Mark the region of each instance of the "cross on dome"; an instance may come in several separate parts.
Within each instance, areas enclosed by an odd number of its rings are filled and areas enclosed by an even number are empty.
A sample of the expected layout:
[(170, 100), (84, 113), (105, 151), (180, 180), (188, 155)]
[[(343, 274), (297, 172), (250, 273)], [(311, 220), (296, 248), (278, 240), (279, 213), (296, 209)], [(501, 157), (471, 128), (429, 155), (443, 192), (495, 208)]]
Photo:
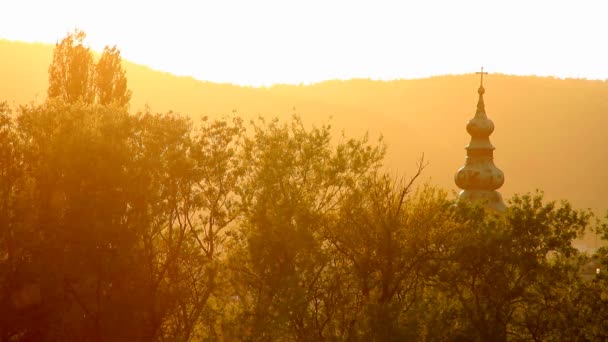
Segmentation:
[(480, 74), (481, 78), (480, 81), (480, 88), (483, 87), (483, 75), (486, 74), (486, 75), (489, 73), (485, 72), (484, 73), (484, 68), (482, 65), (480, 72), (476, 72), (476, 74)]

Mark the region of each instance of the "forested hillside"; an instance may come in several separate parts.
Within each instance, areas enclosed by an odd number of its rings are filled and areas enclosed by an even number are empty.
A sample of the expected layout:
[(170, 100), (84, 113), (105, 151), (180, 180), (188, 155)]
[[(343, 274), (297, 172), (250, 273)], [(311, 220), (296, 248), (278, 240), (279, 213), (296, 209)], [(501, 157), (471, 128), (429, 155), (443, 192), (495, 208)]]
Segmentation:
[[(453, 182), (453, 174), (463, 163), (469, 137), (465, 130), (466, 122), (473, 116), (477, 99), (478, 78), (473, 75), (446, 76), (415, 80), (379, 81), (364, 80), (330, 81), (312, 85), (279, 85), (266, 88), (255, 88), (211, 83), (152, 70), (144, 66), (126, 63), (129, 86), (133, 91), (130, 110), (141, 110), (146, 104), (157, 111), (173, 110), (196, 118), (202, 115), (218, 117), (236, 112), (244, 118), (267, 117), (289, 117), (295, 112), (301, 115), (305, 124), (331, 123), (336, 133), (343, 131), (348, 135), (358, 135), (367, 131), (373, 137), (383, 135), (388, 146), (387, 167), (395, 172), (410, 172), (418, 156), (424, 153), (430, 164), (424, 176), (442, 187), (457, 190)], [(495, 122), (496, 129), (491, 139), (496, 148), (495, 162), (505, 173), (506, 181), (501, 191), (506, 196), (542, 188), (550, 199), (570, 199), (578, 207), (590, 207), (601, 212), (608, 209), (608, 178), (603, 176), (608, 173), (608, 135), (604, 134), (601, 127), (608, 127), (608, 82), (583, 80), (512, 76), (491, 74), (487, 77), (485, 101), (489, 117)], [(8, 100), (10, 105), (44, 100), (47, 84), (47, 69), (51, 59), (53, 46), (0, 41), (0, 99)]]

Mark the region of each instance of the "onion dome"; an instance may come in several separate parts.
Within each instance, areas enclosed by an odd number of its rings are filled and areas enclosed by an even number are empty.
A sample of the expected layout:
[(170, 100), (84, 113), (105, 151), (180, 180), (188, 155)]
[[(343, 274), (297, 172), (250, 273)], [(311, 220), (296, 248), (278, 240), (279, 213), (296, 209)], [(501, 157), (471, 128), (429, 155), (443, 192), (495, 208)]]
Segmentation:
[(483, 96), (485, 92), (483, 85), (483, 69), (482, 67), (481, 78), (481, 84), (478, 90), (479, 98), (475, 115), (468, 123), (466, 128), (471, 137), (470, 143), (466, 148), (467, 154), (465, 165), (459, 169), (455, 175), (455, 183), (462, 190), (459, 194), (457, 202), (464, 200), (482, 204), (488, 208), (501, 212), (507, 209), (498, 190), (504, 183), (504, 173), (494, 165), (493, 158), (494, 147), (490, 142), (489, 137), (494, 130), (494, 125), (492, 121), (487, 118)]

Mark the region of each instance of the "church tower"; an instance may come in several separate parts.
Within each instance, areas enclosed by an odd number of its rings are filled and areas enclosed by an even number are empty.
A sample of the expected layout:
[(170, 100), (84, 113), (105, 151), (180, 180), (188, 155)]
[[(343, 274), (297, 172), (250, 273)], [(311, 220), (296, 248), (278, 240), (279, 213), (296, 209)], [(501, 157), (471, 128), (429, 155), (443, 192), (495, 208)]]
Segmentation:
[(489, 137), (494, 130), (494, 125), (492, 121), (487, 118), (483, 97), (485, 90), (483, 86), (483, 76), (485, 74), (482, 67), (481, 72), (481, 82), (478, 91), (479, 97), (475, 116), (468, 123), (466, 127), (467, 131), (471, 136), (470, 144), (466, 147), (467, 154), (465, 165), (458, 170), (455, 176), (455, 182), (458, 187), (462, 189), (458, 197), (457, 202), (468, 201), (482, 204), (488, 208), (501, 212), (507, 209), (500, 193), (496, 191), (504, 184), (504, 177), (503, 172), (494, 165), (493, 158), (493, 154), (494, 148), (489, 139)]

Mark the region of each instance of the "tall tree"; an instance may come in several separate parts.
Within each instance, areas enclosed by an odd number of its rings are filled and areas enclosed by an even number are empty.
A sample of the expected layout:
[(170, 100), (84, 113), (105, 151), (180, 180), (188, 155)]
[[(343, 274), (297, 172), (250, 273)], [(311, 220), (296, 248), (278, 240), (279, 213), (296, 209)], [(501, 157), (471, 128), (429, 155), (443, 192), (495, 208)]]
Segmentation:
[(127, 79), (125, 75), (125, 71), (122, 66), (120, 52), (115, 46), (111, 47), (106, 46), (95, 68), (95, 89), (97, 100), (101, 105), (107, 105), (113, 103), (123, 107), (127, 105), (131, 97), (131, 91), (127, 89)]
[(49, 77), (48, 98), (58, 98), (66, 102), (71, 103), (82, 101), (86, 103), (90, 103), (94, 100), (93, 79), (93, 55), (90, 49), (83, 44), (86, 35), (84, 31), (76, 30), (70, 33), (57, 44), (54, 50), (52, 63), (49, 67)]
[[(141, 304), (133, 288), (143, 288), (137, 279), (141, 278), (141, 259), (135, 252), (134, 230), (126, 219), (129, 202), (126, 169), (130, 154), (127, 136), (132, 130), (131, 120), (124, 110), (80, 103), (72, 104), (56, 101), (37, 106), (22, 107), (16, 123), (24, 141), (24, 160), (33, 194), (22, 231), (28, 233), (21, 239), (28, 240), (27, 262), (22, 268), (31, 270), (35, 283), (40, 285), (41, 303), (39, 317), (32, 317), (27, 331), (31, 334), (39, 330), (42, 335), (31, 339), (68, 340), (116, 340), (123, 335), (135, 340), (130, 334), (138, 333), (142, 315), (137, 315)], [(32, 310), (24, 307), (20, 316)], [(127, 329), (122, 322), (128, 321), (131, 327)]]

